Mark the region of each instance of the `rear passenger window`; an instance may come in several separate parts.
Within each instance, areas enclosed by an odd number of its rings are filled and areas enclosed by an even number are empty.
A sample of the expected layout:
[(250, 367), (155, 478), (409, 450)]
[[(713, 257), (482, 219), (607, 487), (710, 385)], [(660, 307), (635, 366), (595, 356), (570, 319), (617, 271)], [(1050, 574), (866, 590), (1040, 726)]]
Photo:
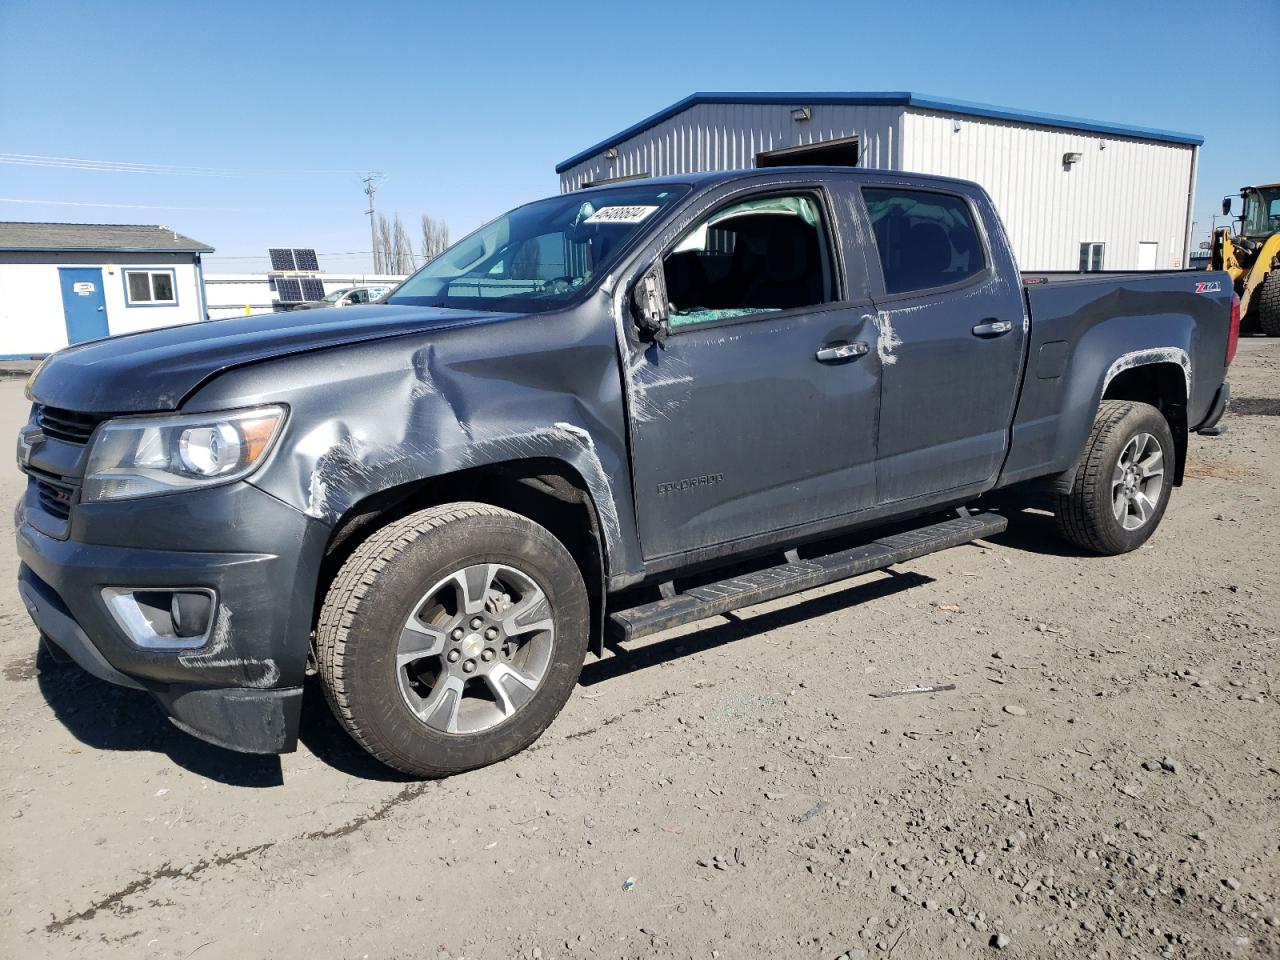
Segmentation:
[(833, 298), (826, 246), (817, 202), (805, 196), (779, 196), (748, 201), (719, 210), (687, 232), (663, 262), (669, 305), (669, 324), (675, 328), (753, 314), (786, 310), (825, 303)]
[(986, 266), (984, 250), (968, 204), (958, 196), (923, 191), (883, 188), (864, 188), (862, 192), (871, 220), (887, 293), (895, 294), (944, 286), (962, 281), (983, 271)]

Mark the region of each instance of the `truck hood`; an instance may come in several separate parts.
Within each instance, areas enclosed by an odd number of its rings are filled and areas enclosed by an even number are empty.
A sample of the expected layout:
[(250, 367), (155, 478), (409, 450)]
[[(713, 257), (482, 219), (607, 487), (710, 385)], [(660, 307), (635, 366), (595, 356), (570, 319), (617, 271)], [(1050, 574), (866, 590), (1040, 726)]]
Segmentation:
[(31, 398), (42, 404), (85, 413), (135, 413), (173, 410), (201, 384), (224, 370), (279, 357), (362, 342), (511, 318), (511, 314), (387, 304), (266, 314), (207, 321), (111, 337), (70, 347), (51, 356), (39, 369), (30, 386)]

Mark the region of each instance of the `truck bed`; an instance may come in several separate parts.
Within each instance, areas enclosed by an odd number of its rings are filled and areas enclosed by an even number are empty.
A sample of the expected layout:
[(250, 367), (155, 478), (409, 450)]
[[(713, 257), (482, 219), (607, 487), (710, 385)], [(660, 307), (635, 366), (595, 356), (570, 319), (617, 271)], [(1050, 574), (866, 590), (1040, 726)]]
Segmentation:
[[(1030, 332), (1027, 348), (1027, 368), (1013, 426), (1009, 456), (1002, 474), (1002, 484), (1053, 474), (1070, 466), (1083, 443), (1108, 381), (1130, 365), (1159, 358), (1182, 372), (1186, 382), (1185, 417), (1193, 430), (1209, 413), (1224, 379), (1233, 290), (1229, 276), (1222, 272), (1187, 270), (1180, 271), (1022, 272)], [(1074, 374), (1080, 368), (1097, 372), (1083, 378)]]
[(1135, 280), (1153, 278), (1186, 277), (1190, 275), (1208, 274), (1208, 271), (1185, 269), (1187, 270), (1133, 271), (1103, 271), (1091, 272), (1069, 271), (1046, 271), (1020, 270), (1023, 286), (1034, 286), (1048, 284), (1081, 283), (1112, 279)]

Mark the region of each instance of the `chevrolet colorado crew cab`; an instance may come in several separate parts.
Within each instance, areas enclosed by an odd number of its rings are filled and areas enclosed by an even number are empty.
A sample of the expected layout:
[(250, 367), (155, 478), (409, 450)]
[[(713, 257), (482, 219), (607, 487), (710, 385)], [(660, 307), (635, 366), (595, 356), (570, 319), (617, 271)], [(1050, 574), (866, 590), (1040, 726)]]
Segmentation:
[(589, 651), (945, 549), (1005, 529), (1005, 518), (968, 509), (990, 490), (1034, 483), (1053, 496), (1060, 532), (1077, 547), (1108, 555), (1134, 550), (1153, 534), (1183, 473), (1190, 430), (1211, 431), (1224, 412), (1239, 320), (1225, 273), (1019, 274), (991, 199), (971, 182), (874, 170), (780, 168), (617, 183), (522, 205), (458, 242), (375, 305), (234, 318), (107, 338), (56, 352), (30, 379), (31, 418), (19, 436), (18, 459), (29, 480), (16, 514), (20, 593), (49, 650), (114, 683), (150, 691), (180, 729), (238, 751), (285, 752), (296, 747), (305, 676), (315, 672), (337, 718), (354, 739), (385, 763), (414, 775), (443, 776), (503, 759), (533, 743), (567, 702)]

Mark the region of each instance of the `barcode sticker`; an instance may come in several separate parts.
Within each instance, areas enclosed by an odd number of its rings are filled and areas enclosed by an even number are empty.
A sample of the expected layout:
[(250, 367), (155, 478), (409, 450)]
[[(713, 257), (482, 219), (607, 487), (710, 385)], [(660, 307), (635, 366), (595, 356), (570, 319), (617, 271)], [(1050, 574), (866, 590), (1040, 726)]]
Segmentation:
[(616, 206), (601, 207), (582, 222), (589, 224), (598, 223), (631, 224), (640, 223), (660, 208), (655, 205), (620, 205)]

